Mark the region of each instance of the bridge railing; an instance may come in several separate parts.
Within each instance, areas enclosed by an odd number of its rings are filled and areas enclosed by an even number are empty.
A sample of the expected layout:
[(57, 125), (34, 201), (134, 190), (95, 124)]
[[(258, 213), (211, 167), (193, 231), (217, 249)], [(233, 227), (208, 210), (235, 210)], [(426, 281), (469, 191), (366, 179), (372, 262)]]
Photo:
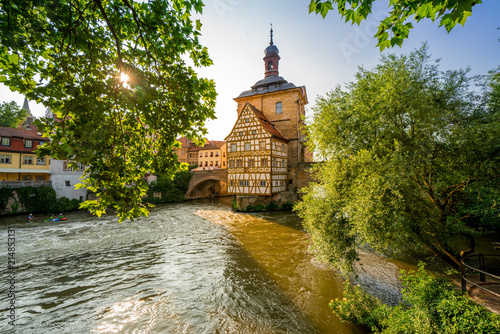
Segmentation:
[[(500, 277), (486, 271), (485, 261), (485, 257), (500, 257), (500, 255), (494, 254), (485, 254), (480, 253), (476, 254), (472, 254), (461, 259), (461, 275), (462, 291), (467, 292), (467, 283), (477, 287), (488, 293), (500, 298), (500, 294), (497, 293), (485, 287), (478, 284), (467, 278), (466, 274), (471, 272), (475, 272), (479, 273), (480, 278), (480, 282), (486, 282), (486, 276), (499, 280), (500, 280)], [(466, 263), (466, 259), (467, 260), (473, 259), (477, 257), (478, 268), (475, 267)], [(496, 267), (488, 267), (488, 270), (496, 269), (500, 269)]]

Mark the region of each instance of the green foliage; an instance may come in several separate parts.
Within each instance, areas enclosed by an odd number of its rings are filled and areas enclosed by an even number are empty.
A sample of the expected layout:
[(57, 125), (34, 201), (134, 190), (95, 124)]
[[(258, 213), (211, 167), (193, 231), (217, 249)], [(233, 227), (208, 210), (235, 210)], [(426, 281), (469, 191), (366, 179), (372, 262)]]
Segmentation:
[[(59, 120), (46, 119), (36, 124), (51, 141), (36, 151), (41, 156), (48, 155), (57, 159), (75, 160), (86, 166), (81, 184), (96, 194), (97, 200), (84, 202), (83, 207), (100, 216), (110, 205), (115, 208), (121, 221), (149, 213), (142, 199), (149, 187), (143, 177), (148, 173), (174, 173), (179, 166), (173, 149), (180, 144), (175, 140), (180, 136), (202, 139), (206, 133), (205, 120), (214, 118), (215, 86), (213, 81), (198, 77), (193, 67), (209, 66), (212, 62), (205, 47), (199, 43), (201, 23), (191, 19), (191, 13), (201, 13), (203, 3), (198, 0), (154, 0), (150, 1), (114, 0), (106, 1), (94, 0), (24, 1), (3, 1), (0, 5), (0, 81), (11, 89), (51, 108)], [(123, 82), (122, 73), (129, 77), (128, 82)]]
[[(408, 38), (409, 32), (413, 27), (411, 21), (419, 22), (423, 19), (429, 19), (433, 21), (440, 19), (440, 27), (444, 26), (449, 33), (458, 23), (464, 25), (467, 19), (472, 13), (472, 7), (477, 4), (483, 2), (480, 0), (414, 0), (412, 1), (389, 1), (389, 13), (380, 23), (378, 30), (374, 37), (378, 39), (378, 46), (381, 51), (388, 47), (392, 47), (396, 45), (401, 46), (404, 40)], [(311, 0), (309, 6), (309, 13), (314, 12), (317, 14), (321, 14), (323, 18), (336, 6), (340, 15), (348, 22), (359, 24), (371, 14), (374, 0)]]
[(281, 205), (280, 210), (292, 210), (293, 208), (293, 203), (286, 202)]
[(440, 278), (433, 277), (425, 271), (422, 264), (417, 272), (402, 272), (403, 290), (402, 288), (403, 303), (396, 307), (389, 307), (365, 292), (358, 286), (354, 287), (347, 282), (343, 300), (332, 300), (330, 306), (342, 321), (365, 326), (377, 333), (417, 333), (428, 334), (461, 333), (498, 333), (500, 329), (500, 316), (489, 312), (483, 307), (470, 300), (466, 295), (462, 295), (455, 291), (452, 284)]
[(269, 203), (266, 207), (266, 209), (271, 211), (277, 209), (278, 207), (278, 205), (276, 203), (273, 202)]
[(316, 167), (318, 183), (310, 185), (302, 201), (296, 207), (313, 242), (312, 249), (319, 257), (346, 272), (352, 271), (359, 245), (369, 244), (378, 252), (404, 252), (410, 248), (430, 250), (433, 254), (454, 267), (458, 267), (460, 250), (454, 243), (454, 237), (461, 236), (470, 241), (472, 252), (478, 228), (498, 227), (500, 214), (498, 203), (500, 192), (500, 111), (489, 108), (483, 103), (488, 92), (477, 93), (470, 89), (471, 79), (464, 70), (441, 72), (436, 64), (431, 63), (425, 47), (408, 55), (382, 57), (381, 63), (371, 71), (360, 69), (354, 82), (348, 83), (344, 91), (338, 88), (317, 100), (313, 122), (309, 127), (311, 151), (318, 152), (326, 161)]
[(13, 196), (13, 191), (15, 191), (11, 188), (0, 188), (0, 214), (6, 209), (8, 202), (9, 198)]
[[(185, 194), (188, 188), (189, 183), (192, 176), (191, 172), (187, 171), (178, 171), (173, 178), (167, 174), (161, 174), (157, 176), (157, 180), (152, 182), (149, 186), (149, 189), (147, 193), (147, 199), (144, 201), (151, 203), (163, 203), (180, 202), (185, 200)], [(161, 193), (161, 198), (154, 196), (154, 193)]]
[(21, 208), (25, 208), (23, 212), (36, 213), (48, 213), (73, 211), (79, 209), (80, 201), (76, 199), (69, 200), (68, 198), (64, 197), (57, 198), (55, 191), (52, 187), (33, 187), (25, 187), (13, 189), (11, 188), (0, 188), (0, 212), (4, 211), (8, 202), (9, 197), (13, 197), (14, 190), (17, 192), (19, 200), (11, 205), (11, 214), (16, 214)]
[(28, 187), (17, 188), (16, 191), (17, 191), (20, 204), (25, 207), (25, 212), (34, 213), (44, 213), (51, 212), (53, 208), (54, 203), (57, 203), (57, 199), (55, 191), (52, 187)]
[(15, 101), (0, 103), (0, 126), (7, 127), (17, 128), (26, 118), (28, 116), (28, 112), (25, 110), (20, 108)]

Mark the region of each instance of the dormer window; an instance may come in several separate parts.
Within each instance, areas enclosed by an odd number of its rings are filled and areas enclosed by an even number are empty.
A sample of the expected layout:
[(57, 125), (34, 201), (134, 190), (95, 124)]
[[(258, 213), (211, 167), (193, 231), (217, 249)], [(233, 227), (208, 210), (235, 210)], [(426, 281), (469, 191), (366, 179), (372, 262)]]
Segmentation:
[(10, 146), (10, 144), (11, 142), (9, 137), (2, 137), (1, 140), (1, 146)]
[(26, 139), (25, 138), (24, 143), (25, 148), (32, 148), (33, 146), (33, 141), (31, 140)]

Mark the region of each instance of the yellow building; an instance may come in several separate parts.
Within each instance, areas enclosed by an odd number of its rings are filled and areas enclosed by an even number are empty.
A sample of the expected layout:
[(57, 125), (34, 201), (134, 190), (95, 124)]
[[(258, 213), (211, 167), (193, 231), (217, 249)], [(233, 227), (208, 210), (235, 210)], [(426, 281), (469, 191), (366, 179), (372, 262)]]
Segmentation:
[(35, 155), (35, 150), (38, 145), (41, 145), (49, 139), (43, 137), (37, 132), (32, 130), (20, 129), (4, 127), (0, 127), (0, 136), (1, 140), (0, 147), (0, 181), (48, 181), (50, 178), (50, 160), (48, 156), (40, 158)]
[(198, 149), (198, 166), (197, 171), (219, 169), (227, 169), (227, 161), (226, 142), (222, 141), (209, 141), (203, 146)]

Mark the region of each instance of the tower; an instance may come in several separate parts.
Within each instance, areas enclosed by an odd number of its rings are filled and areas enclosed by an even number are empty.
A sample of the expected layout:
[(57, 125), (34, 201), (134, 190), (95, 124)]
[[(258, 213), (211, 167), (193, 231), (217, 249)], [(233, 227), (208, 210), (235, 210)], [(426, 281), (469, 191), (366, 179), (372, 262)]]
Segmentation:
[[(248, 187), (251, 187), (256, 173), (263, 173), (263, 170), (254, 170), (256, 161), (260, 161), (259, 168), (270, 167), (269, 177), (259, 176), (264, 188), (268, 179), (271, 190), (260, 193), (273, 194), (277, 191), (293, 190), (297, 188), (299, 176), (299, 163), (312, 161), (312, 157), (307, 151), (301, 128), (305, 114), (305, 106), (308, 102), (305, 86), (297, 86), (289, 82), (279, 75), (279, 51), (273, 40), (273, 30), (271, 26), (269, 46), (264, 49), (264, 78), (258, 81), (248, 90), (243, 92), (234, 99), (237, 103), (238, 119), (233, 130), (226, 140), (228, 141), (228, 157), (234, 159), (234, 168), (228, 159), (228, 173), (239, 186), (239, 182), (243, 181), (243, 187), (234, 194), (248, 194), (245, 181), (250, 180)], [(260, 136), (271, 136), (265, 142)], [(269, 166), (261, 161), (269, 159)], [(250, 174), (248, 168), (253, 168)], [(263, 154), (269, 154), (268, 158)]]
[(280, 57), (278, 48), (274, 45), (273, 40), (273, 30), (271, 26), (270, 37), (270, 41), (269, 46), (265, 49), (264, 54), (265, 52), (265, 57), (263, 58), (265, 65), (265, 77), (271, 76), (280, 74), (279, 73), (279, 69), (278, 69)]

